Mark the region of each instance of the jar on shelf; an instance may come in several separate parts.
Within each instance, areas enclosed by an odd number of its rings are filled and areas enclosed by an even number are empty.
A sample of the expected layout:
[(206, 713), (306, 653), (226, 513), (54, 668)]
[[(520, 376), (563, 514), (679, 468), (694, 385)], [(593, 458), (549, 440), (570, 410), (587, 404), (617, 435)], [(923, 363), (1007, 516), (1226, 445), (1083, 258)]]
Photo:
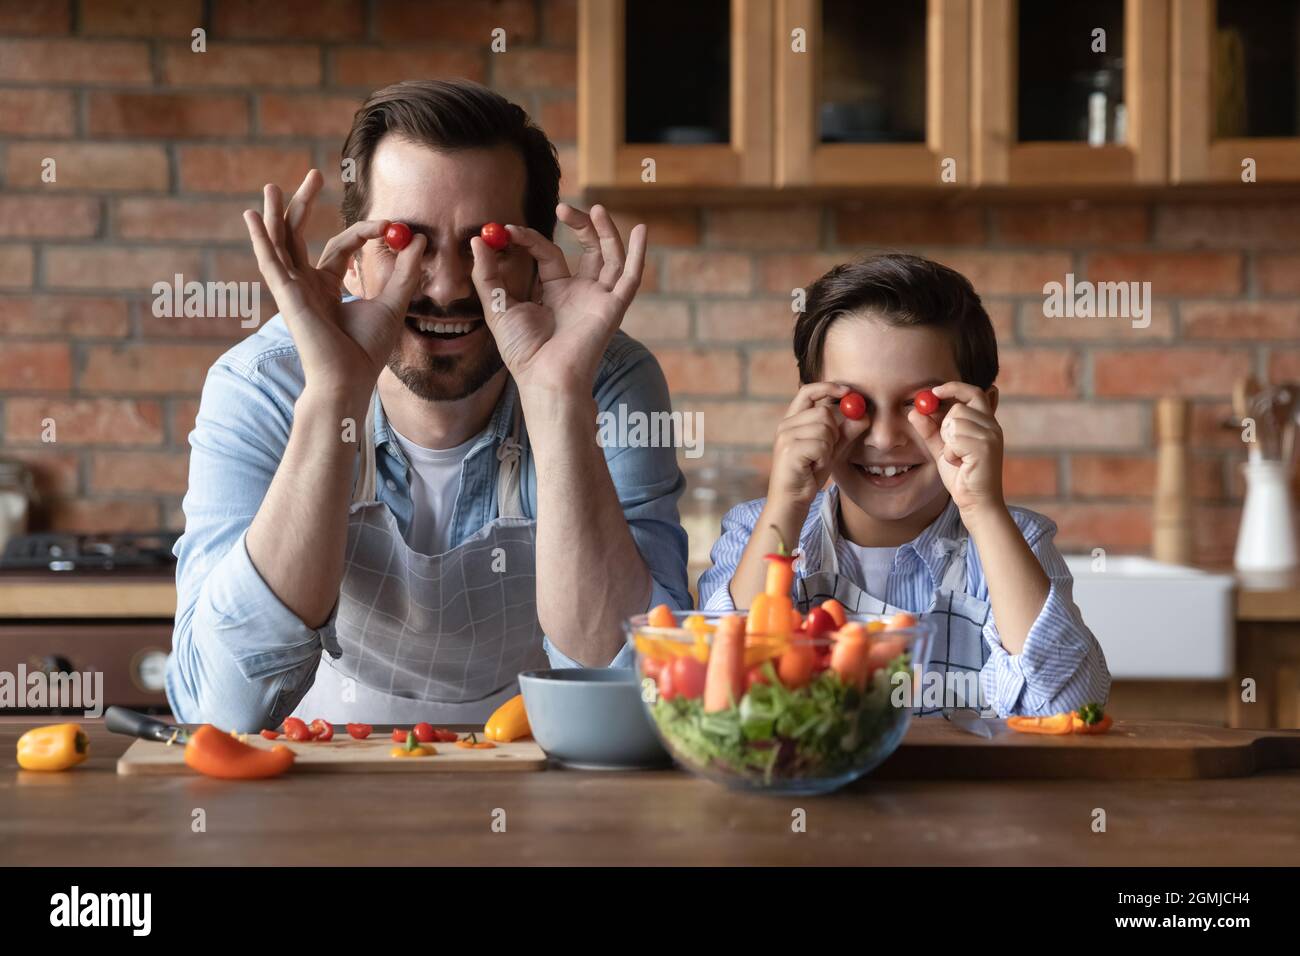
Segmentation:
[(27, 533), (30, 513), (36, 498), (34, 478), (31, 471), (24, 463), (0, 458), (0, 552), (2, 554), (9, 538)]

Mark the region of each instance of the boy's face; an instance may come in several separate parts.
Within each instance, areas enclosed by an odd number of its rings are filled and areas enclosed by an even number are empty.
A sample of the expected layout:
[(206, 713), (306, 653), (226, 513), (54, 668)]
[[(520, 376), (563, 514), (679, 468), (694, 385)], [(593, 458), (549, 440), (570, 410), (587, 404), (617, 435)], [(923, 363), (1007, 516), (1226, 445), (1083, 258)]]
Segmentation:
[[(920, 513), (932, 516), (942, 510), (947, 498), (936, 464), (907, 417), (917, 390), (960, 379), (949, 337), (937, 327), (896, 327), (869, 315), (848, 315), (834, 322), (824, 340), (822, 380), (849, 386), (866, 398), (867, 413), (860, 421), (845, 420), (841, 430), (847, 440), (838, 448), (831, 474), (847, 503), (879, 521), (895, 521)], [(870, 472), (887, 466), (908, 467), (903, 473), (888, 477)], [(937, 415), (945, 413), (951, 402), (943, 402)]]

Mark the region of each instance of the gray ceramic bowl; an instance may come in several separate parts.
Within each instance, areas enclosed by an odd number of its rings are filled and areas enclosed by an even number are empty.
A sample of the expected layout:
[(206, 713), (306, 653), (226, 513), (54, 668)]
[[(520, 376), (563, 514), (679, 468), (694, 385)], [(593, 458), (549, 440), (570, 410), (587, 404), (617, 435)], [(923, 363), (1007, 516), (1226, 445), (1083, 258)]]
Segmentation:
[(519, 675), (519, 683), (533, 736), (547, 755), (569, 766), (585, 769), (632, 769), (667, 765), (671, 762), (647, 715), (636, 673), (630, 669), (572, 668), (527, 671)]

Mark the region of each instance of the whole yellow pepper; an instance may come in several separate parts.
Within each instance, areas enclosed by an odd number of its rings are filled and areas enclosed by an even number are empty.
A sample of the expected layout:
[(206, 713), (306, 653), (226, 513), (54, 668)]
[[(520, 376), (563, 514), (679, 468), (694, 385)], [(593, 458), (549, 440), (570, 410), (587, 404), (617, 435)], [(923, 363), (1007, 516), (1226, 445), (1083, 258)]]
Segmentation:
[(516, 695), (499, 707), (491, 716), (485, 726), (484, 735), (490, 740), (500, 742), (508, 742), (532, 733), (524, 705), (522, 695)]
[(40, 771), (61, 771), (79, 764), (88, 758), (89, 740), (78, 724), (65, 723), (35, 728), (22, 735), (17, 742), (17, 761), (23, 769)]

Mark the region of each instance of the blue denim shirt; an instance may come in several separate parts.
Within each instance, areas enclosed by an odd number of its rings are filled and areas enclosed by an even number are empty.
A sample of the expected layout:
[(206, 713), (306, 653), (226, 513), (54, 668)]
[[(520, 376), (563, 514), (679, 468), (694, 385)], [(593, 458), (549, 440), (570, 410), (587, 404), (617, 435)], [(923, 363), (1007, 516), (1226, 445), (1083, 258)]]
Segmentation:
[[(324, 641), (335, 648), (333, 615), (320, 629), (309, 628), (278, 599), (253, 566), (245, 546), (245, 534), (262, 501), (287, 447), (295, 403), (305, 383), (297, 350), (281, 317), (277, 316), (256, 333), (226, 352), (209, 370), (192, 434), (189, 485), (183, 504), (187, 525), (174, 550), (177, 556), (177, 605), (172, 652), (167, 663), (166, 688), (173, 713), (184, 722), (209, 722), (225, 729), (255, 730), (268, 725), (272, 709), (301, 698), (313, 681)], [(653, 578), (650, 605), (692, 606), (687, 583), (687, 538), (676, 508), (685, 483), (672, 447), (606, 447), (603, 452), (632, 536)], [(670, 412), (669, 390), (657, 361), (645, 347), (621, 332), (615, 335), (603, 357), (592, 392), (599, 411)], [(488, 427), (464, 460), (452, 522), (451, 546), (457, 546), (496, 517), (497, 447), (509, 434), (508, 388)], [(375, 430), (377, 498), (391, 509), (404, 534), (409, 530), (413, 507), (406, 460), (379, 406)], [(537, 475), (525, 430), (521, 468), (524, 515), (536, 517)], [(546, 640), (543, 644), (554, 667), (578, 666)], [(632, 666), (626, 646), (609, 666)]]

